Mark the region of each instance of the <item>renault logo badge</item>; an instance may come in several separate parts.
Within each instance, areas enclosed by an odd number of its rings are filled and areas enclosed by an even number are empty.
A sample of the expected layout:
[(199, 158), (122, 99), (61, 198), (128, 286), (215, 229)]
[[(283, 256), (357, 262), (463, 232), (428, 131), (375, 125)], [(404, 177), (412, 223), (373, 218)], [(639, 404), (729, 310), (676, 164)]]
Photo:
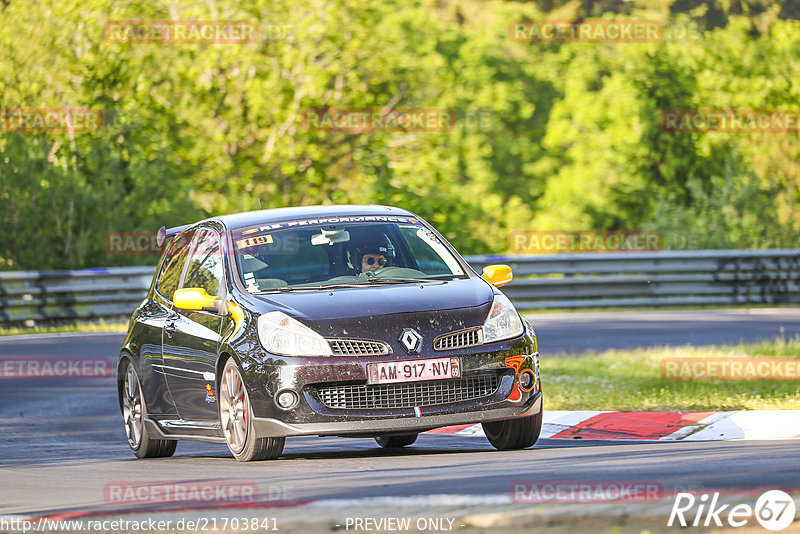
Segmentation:
[(422, 336), (412, 328), (405, 328), (400, 335), (399, 340), (409, 354), (418, 354), (422, 339)]

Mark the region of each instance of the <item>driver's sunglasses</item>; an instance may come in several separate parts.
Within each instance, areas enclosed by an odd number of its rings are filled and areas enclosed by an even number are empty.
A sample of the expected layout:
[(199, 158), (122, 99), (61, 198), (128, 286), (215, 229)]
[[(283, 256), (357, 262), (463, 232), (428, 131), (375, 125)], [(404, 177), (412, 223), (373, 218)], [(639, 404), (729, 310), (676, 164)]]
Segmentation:
[(366, 258), (367, 265), (373, 265), (377, 261), (379, 265), (379, 266), (383, 267), (386, 263), (386, 260), (382, 258), (377, 259), (373, 257)]

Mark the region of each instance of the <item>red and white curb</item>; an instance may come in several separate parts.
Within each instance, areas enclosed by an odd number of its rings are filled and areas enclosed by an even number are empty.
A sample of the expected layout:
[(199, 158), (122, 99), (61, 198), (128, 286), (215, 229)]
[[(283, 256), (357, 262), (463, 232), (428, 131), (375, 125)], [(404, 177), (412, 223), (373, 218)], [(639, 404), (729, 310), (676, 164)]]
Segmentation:
[[(755, 411), (703, 412), (625, 412), (603, 411), (544, 411), (541, 438), (583, 439), (682, 440), (686, 441), (723, 440), (763, 440), (800, 438), (800, 410), (761, 410)], [(484, 436), (481, 424), (445, 427), (429, 432), (462, 436)]]

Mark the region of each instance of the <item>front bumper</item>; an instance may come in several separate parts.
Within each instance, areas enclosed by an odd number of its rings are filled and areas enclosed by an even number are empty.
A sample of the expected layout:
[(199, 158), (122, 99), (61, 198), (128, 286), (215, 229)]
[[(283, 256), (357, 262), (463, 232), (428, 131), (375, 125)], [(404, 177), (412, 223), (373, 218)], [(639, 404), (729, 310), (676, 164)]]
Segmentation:
[(310, 435), (327, 436), (370, 436), (388, 433), (416, 433), (444, 426), (482, 423), (535, 415), (542, 410), (542, 394), (539, 392), (530, 396), (527, 401), (519, 405), (485, 409), (478, 411), (447, 413), (418, 417), (406, 417), (386, 419), (366, 419), (331, 422), (299, 423), (289, 424), (273, 418), (253, 418), (253, 424), (258, 437), (280, 437)]
[[(383, 356), (296, 358), (266, 355), (261, 357), (252, 356), (243, 360), (242, 365), (249, 387), (254, 426), (258, 437), (277, 437), (307, 435), (322, 435), (373, 436), (381, 434), (418, 432), (444, 426), (488, 422), (535, 414), (541, 409), (541, 388), (536, 337), (531, 329), (527, 328), (524, 335), (512, 340), (445, 352), (429, 352), (413, 357), (395, 353)], [(340, 390), (323, 399), (320, 388), (328, 386), (364, 388), (367, 382), (367, 367), (370, 363), (446, 356), (460, 358), (462, 378), (493, 376), (497, 378), (497, 389), (482, 395), (470, 390), (463, 394), (424, 397), (432, 390), (427, 389), (418, 396), (407, 391), (409, 397), (395, 393), (395, 400), (379, 396), (384, 402), (374, 404), (358, 402), (352, 396), (353, 403), (329, 402), (332, 398), (337, 401), (351, 394)], [(284, 390), (294, 390), (301, 400), (295, 407), (285, 410), (279, 408), (275, 400), (277, 394)], [(520, 387), (519, 376), (526, 370), (535, 372), (535, 384), (526, 390)]]

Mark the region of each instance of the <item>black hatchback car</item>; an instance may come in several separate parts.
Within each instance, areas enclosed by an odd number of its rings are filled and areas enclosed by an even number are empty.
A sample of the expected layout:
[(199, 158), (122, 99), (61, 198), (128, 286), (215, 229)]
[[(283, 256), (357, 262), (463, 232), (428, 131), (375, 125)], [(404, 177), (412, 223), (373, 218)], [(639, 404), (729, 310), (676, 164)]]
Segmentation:
[(482, 423), (487, 438), (496, 449), (526, 448), (537, 442), (543, 420), (537, 341), (533, 329), (497, 288), (511, 280), (511, 269), (503, 265), (488, 266), (480, 277), (433, 227), (410, 211), (384, 206), (326, 206), (265, 210), (212, 218), (184, 227), (160, 231), (159, 240), (169, 239), (147, 296), (133, 314), (118, 364), (119, 399), (129, 445), (139, 458), (172, 456), (179, 439), (226, 443), (234, 457), (241, 461), (272, 459), (281, 455), (286, 437), (303, 435), (372, 437), (384, 448), (411, 445), (420, 432), (450, 425)]

